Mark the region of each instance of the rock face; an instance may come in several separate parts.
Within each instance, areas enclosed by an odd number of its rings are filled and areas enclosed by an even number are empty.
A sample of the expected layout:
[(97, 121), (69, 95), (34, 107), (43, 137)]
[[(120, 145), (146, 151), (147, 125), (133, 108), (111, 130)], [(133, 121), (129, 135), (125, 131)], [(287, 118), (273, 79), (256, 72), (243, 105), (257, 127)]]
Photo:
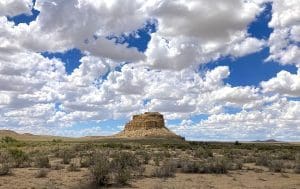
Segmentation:
[(163, 128), (165, 127), (163, 115), (157, 112), (146, 112), (146, 113), (139, 115), (134, 115), (132, 120), (125, 125), (125, 130), (129, 131), (140, 130), (146, 130), (156, 128)]
[(167, 128), (166, 129), (163, 115), (157, 112), (145, 112), (144, 114), (136, 115), (134, 115), (131, 121), (126, 124), (124, 130), (116, 136), (123, 137), (172, 137), (181, 138), (181, 137), (172, 132)]

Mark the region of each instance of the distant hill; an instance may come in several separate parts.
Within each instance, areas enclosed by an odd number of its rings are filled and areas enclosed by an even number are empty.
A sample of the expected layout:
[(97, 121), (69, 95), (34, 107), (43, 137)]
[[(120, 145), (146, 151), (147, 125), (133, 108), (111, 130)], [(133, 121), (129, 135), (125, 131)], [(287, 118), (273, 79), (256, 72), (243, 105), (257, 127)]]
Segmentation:
[(8, 136), (18, 140), (25, 141), (52, 141), (54, 139), (68, 140), (72, 140), (72, 138), (64, 137), (55, 136), (43, 135), (35, 135), (28, 133), (21, 134), (14, 131), (8, 130), (0, 130), (0, 139), (6, 136)]
[(269, 139), (265, 140), (257, 140), (253, 142), (257, 142), (268, 143), (274, 143), (281, 142), (283, 141), (278, 141), (274, 139)]

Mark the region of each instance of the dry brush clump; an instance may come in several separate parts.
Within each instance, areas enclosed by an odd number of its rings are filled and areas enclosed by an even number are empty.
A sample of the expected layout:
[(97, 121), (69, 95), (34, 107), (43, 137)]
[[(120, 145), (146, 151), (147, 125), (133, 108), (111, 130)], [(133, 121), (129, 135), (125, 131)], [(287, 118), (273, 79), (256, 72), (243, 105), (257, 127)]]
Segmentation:
[(210, 149), (206, 149), (202, 147), (200, 147), (196, 149), (194, 153), (194, 157), (202, 159), (206, 159), (210, 157), (213, 157), (213, 154), (211, 150)]
[(49, 170), (45, 168), (42, 168), (38, 170), (35, 175), (35, 178), (43, 178), (47, 176), (49, 172)]
[(257, 158), (256, 161), (256, 165), (268, 167), (270, 172), (284, 172), (284, 161), (280, 159), (276, 159), (275, 157), (277, 156), (271, 156), (273, 155), (267, 152), (261, 152), (263, 153), (259, 153)]
[(295, 166), (295, 170), (294, 168), (295, 173), (300, 174), (300, 153), (297, 153), (295, 156), (295, 161), (296, 159)]
[(211, 174), (225, 174), (230, 170), (238, 170), (242, 169), (243, 165), (240, 161), (236, 161), (234, 162), (224, 157), (213, 157), (215, 158), (211, 158), (204, 160), (198, 161), (200, 160), (195, 161), (185, 160), (181, 161), (181, 172), (186, 173), (199, 173), (204, 174), (202, 173)]
[(116, 184), (123, 185), (127, 184), (130, 179), (138, 173), (142, 166), (138, 159), (135, 157), (133, 153), (127, 152), (119, 152), (114, 154), (110, 157), (109, 158), (108, 153), (99, 152), (94, 154), (92, 162), (90, 169), (94, 183), (98, 186), (106, 186), (110, 184)]
[(164, 178), (170, 177), (174, 177), (175, 175), (176, 170), (177, 166), (177, 164), (173, 161), (169, 160), (165, 160), (167, 161), (164, 161), (162, 165), (156, 168), (155, 169), (152, 174), (153, 177)]
[(117, 183), (122, 185), (127, 184), (127, 183), (132, 177), (132, 176), (138, 174), (135, 172), (139, 172), (139, 168), (141, 167), (141, 163), (140, 162), (133, 153), (127, 152), (121, 152), (116, 154), (115, 155), (115, 156), (111, 162), (111, 171), (112, 169), (114, 173), (114, 177)]
[(7, 175), (11, 173), (10, 164), (10, 158), (11, 158), (8, 152), (6, 151), (0, 151), (0, 176), (2, 176)]
[(30, 165), (30, 159), (28, 155), (28, 154), (21, 150), (16, 148), (10, 148), (12, 149), (8, 149), (8, 151), (12, 159), (13, 163), (13, 167), (20, 168), (29, 167)]
[(142, 159), (142, 163), (147, 164), (148, 164), (151, 159), (151, 157), (149, 153), (147, 151), (143, 150), (138, 150), (135, 154), (135, 155), (140, 157)]
[(66, 149), (62, 149), (58, 151), (58, 153), (57, 157), (62, 159), (62, 163), (65, 164), (69, 164), (71, 161), (73, 157), (74, 159), (75, 155), (76, 157), (74, 149), (70, 149), (64, 148)]
[(41, 154), (35, 157), (35, 162), (34, 162), (36, 167), (41, 168), (50, 168), (51, 166), (49, 162), (49, 157), (45, 154)]
[(110, 167), (110, 163), (109, 159), (105, 154), (101, 153), (98, 153), (94, 155), (93, 159), (93, 163), (90, 168), (91, 173), (93, 181), (94, 181), (97, 186), (104, 186), (108, 185), (109, 181)]
[(80, 156), (79, 159), (80, 167), (83, 168), (87, 168), (91, 166), (92, 164), (92, 156), (90, 155), (86, 156)]
[(70, 163), (68, 167), (67, 168), (68, 171), (71, 172), (76, 172), (80, 171), (80, 168), (74, 163)]

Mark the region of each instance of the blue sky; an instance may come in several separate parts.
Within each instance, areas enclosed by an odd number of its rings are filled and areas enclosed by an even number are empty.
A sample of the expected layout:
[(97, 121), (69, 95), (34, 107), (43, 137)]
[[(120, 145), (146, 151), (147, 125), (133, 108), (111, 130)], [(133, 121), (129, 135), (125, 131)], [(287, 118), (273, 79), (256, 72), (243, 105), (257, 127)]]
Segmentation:
[[(200, 3), (196, 8), (173, 14), (171, 2), (158, 6), (159, 0), (152, 5), (134, 2), (141, 9), (124, 11), (120, 17), (114, 17), (112, 7), (117, 5), (117, 0), (110, 4), (100, 1), (108, 8), (101, 13), (102, 20), (98, 21), (97, 5), (87, 4), (81, 9), (73, 9), (78, 1), (60, 2), (54, 0), (52, 4), (46, 1), (35, 1), (22, 12), (4, 13), (8, 23), (14, 23), (14, 30), (27, 31), (27, 35), (15, 37), (24, 51), (32, 53), (29, 57), (41, 55), (50, 65), (51, 72), (44, 70), (36, 73), (53, 73), (52, 80), (58, 79), (58, 83), (42, 82), (44, 86), (38, 89), (32, 87), (19, 95), (31, 98), (23, 102), (26, 109), (13, 109), (13, 102), (17, 100), (8, 89), (0, 89), (10, 102), (0, 115), (18, 131), (35, 131), (34, 126), (27, 124), (35, 121), (42, 126), (40, 132), (47, 130), (54, 134), (79, 136), (86, 135), (105, 135), (118, 132), (133, 114), (145, 111), (160, 111), (164, 114), (171, 129), (188, 138), (200, 140), (232, 140), (239, 139), (237, 134), (226, 135), (232, 128), (238, 133), (243, 130), (242, 140), (274, 138), (282, 140), (298, 140), (299, 138), (292, 130), (299, 132), (298, 120), (281, 122), (287, 118), (296, 118), (298, 102), (299, 64), (297, 52), (299, 51), (298, 25), (297, 18), (279, 26), (274, 14), (287, 14), (282, 10), (284, 6), (294, 12), (294, 8), (279, 2), (237, 1), (236, 5), (228, 5), (234, 12), (222, 10), (207, 1), (207, 6), (223, 17), (216, 14), (207, 17)], [(6, 115), (19, 115), (20, 111), (34, 111), (25, 105), (55, 107), (45, 124), (40, 120), (18, 122)], [(265, 116), (271, 120), (252, 121), (245, 115), (258, 116)], [(288, 115), (273, 111), (279, 104), (287, 108)], [(189, 1), (183, 1), (172, 6), (189, 7)], [(248, 125), (239, 127), (243, 122), (236, 121), (232, 126), (229, 121), (243, 119)], [(41, 74), (32, 76), (35, 81), (41, 80)], [(242, 18), (238, 17), (245, 9), (248, 14)], [(200, 14), (202, 10), (204, 15), (194, 18), (194, 13)], [(282, 124), (286, 126), (283, 131), (279, 130)], [(62, 65), (66, 73), (60, 72)], [(289, 31), (287, 35), (279, 31)], [(49, 94), (45, 96), (36, 97), (41, 94)], [(225, 131), (225, 136), (218, 131)], [(276, 120), (279, 115), (280, 123)], [(5, 40), (12, 40), (8, 36)], [(148, 82), (154, 82), (153, 86)]]

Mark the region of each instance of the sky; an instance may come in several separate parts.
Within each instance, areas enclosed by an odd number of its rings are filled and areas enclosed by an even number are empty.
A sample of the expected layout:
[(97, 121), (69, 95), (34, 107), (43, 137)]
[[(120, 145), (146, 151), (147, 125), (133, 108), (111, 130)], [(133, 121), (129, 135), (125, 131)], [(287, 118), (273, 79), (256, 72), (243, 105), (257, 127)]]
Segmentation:
[(0, 0), (0, 129), (8, 129), (22, 133), (45, 134), (76, 137), (94, 135), (110, 135), (120, 132), (133, 115), (149, 111), (157, 111), (164, 114), (167, 128), (189, 140), (226, 141), (238, 140), (243, 141), (273, 139), (285, 141), (300, 141), (300, 0), (217, 0), (213, 1), (199, 0), (64, 0)]

